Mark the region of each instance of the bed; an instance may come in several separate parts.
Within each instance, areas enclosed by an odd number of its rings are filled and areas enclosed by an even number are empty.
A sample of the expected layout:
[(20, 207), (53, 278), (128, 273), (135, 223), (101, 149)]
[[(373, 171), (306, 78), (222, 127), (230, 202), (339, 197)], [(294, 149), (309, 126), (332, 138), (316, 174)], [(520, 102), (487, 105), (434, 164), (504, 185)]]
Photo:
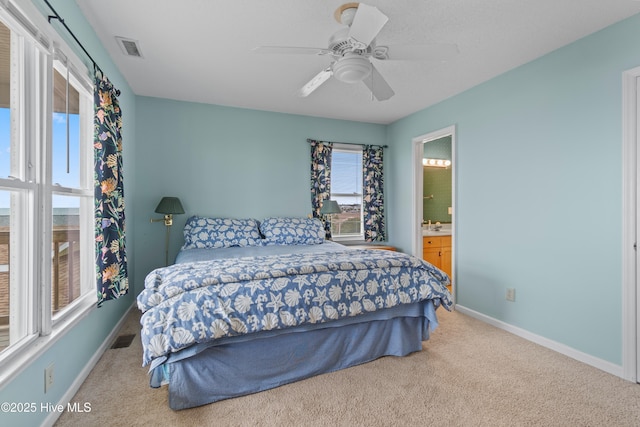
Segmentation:
[(152, 271), (145, 279), (145, 288), (137, 300), (142, 316), (143, 365), (150, 368), (150, 385), (156, 388), (168, 383), (169, 406), (176, 411), (265, 390), (320, 374), (350, 367), (389, 355), (404, 356), (422, 349), (422, 343), (437, 325), (436, 310), (441, 306), (449, 310), (453, 302), (445, 286), (450, 282), (446, 274), (427, 262), (399, 252), (350, 248), (324, 239), (324, 227), (318, 219), (273, 217), (263, 221), (196, 217), (188, 219), (184, 232), (185, 242), (173, 265)]

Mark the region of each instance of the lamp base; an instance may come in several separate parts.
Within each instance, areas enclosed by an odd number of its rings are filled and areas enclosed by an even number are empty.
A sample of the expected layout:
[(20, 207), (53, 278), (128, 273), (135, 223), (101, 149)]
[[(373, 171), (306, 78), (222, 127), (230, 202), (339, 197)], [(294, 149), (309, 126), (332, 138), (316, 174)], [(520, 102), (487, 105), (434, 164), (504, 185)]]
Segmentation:
[(165, 214), (162, 219), (151, 219), (151, 223), (158, 222), (164, 222), (166, 228), (165, 251), (165, 265), (168, 266), (168, 262), (169, 258), (168, 254), (169, 248), (169, 240), (170, 228), (173, 223), (173, 218), (172, 214)]
[(168, 260), (169, 262), (169, 244), (170, 228), (171, 224), (169, 222), (168, 226), (166, 221), (165, 220), (166, 230), (165, 249), (165, 266), (169, 265)]

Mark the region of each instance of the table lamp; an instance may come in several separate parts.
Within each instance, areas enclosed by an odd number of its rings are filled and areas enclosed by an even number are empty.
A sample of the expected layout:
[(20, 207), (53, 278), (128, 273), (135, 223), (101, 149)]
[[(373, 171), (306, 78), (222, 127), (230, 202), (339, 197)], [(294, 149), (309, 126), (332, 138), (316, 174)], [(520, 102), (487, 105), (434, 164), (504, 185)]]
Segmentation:
[(179, 198), (175, 197), (163, 197), (157, 206), (154, 212), (164, 214), (164, 218), (160, 219), (151, 219), (151, 222), (158, 222), (163, 221), (166, 227), (165, 252), (165, 263), (168, 267), (169, 256), (168, 258), (170, 226), (172, 226), (174, 214), (184, 214), (185, 212)]

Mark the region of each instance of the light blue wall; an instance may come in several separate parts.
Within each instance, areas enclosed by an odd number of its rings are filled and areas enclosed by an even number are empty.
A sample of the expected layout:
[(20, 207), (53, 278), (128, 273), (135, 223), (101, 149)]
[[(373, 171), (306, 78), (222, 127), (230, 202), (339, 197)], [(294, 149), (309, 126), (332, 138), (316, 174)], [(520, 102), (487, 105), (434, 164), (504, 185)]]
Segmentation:
[[(115, 301), (105, 303), (101, 308), (95, 309), (53, 346), (42, 355), (31, 362), (28, 367), (13, 380), (0, 389), (0, 402), (37, 402), (38, 411), (34, 413), (14, 414), (0, 413), (0, 426), (36, 426), (41, 424), (48, 414), (39, 410), (41, 403), (57, 404), (114, 327), (134, 301), (132, 292), (127, 296)], [(98, 40), (93, 30), (86, 21), (75, 3), (67, 0), (55, 0), (50, 2), (77, 36), (115, 86), (121, 90), (120, 105), (124, 113), (123, 134), (125, 163), (124, 172), (126, 180), (133, 175), (133, 166), (136, 162), (134, 149), (136, 121), (135, 114), (136, 97)], [(44, 394), (44, 369), (52, 363), (55, 367), (53, 388)], [(131, 219), (135, 217), (135, 206), (127, 201), (126, 212), (128, 237), (135, 231)], [(137, 199), (135, 185), (128, 185), (125, 181), (125, 193), (128, 201)], [(136, 267), (129, 256), (129, 272), (135, 275)], [(127, 242), (129, 253), (134, 250), (134, 239), (129, 238)], [(46, 15), (49, 9), (43, 9), (44, 3), (40, 1), (33, 1)], [(77, 56), (86, 58), (81, 52)]]
[[(622, 296), (621, 268), (622, 214), (622, 193), (621, 76), (624, 71), (640, 65), (640, 19), (638, 15), (516, 69), (461, 94), (392, 124), (388, 129), (388, 138), (395, 151), (388, 168), (391, 174), (389, 195), (390, 231), (394, 243), (408, 251), (411, 246), (411, 186), (413, 179), (410, 167), (412, 138), (452, 125), (456, 126), (457, 237), (455, 242), (456, 260), (457, 302), (466, 307), (615, 364), (621, 364)], [(506, 302), (506, 287), (516, 288), (516, 302)]]
[(145, 97), (138, 97), (136, 114), (137, 126), (136, 162), (134, 176), (138, 197), (133, 201), (139, 214), (135, 219), (135, 235), (136, 249), (134, 256), (139, 274), (135, 277), (137, 290), (141, 292), (145, 273), (164, 265), (165, 226), (161, 223), (150, 223), (150, 219), (161, 217), (154, 210), (162, 196), (178, 196), (182, 202), (187, 214), (175, 216), (170, 236), (170, 260), (174, 259), (183, 242), (182, 229), (189, 215), (200, 215), (243, 218), (251, 217), (260, 220), (272, 215), (305, 216), (311, 212), (309, 150), (308, 138), (339, 142), (385, 144), (386, 126), (382, 125), (326, 119)]

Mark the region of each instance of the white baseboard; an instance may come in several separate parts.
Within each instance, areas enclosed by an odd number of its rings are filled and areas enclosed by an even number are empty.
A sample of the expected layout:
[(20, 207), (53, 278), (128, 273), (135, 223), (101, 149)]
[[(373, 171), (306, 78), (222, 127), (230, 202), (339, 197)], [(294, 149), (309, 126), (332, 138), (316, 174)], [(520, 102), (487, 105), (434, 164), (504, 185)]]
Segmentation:
[[(62, 397), (58, 404), (66, 408), (68, 404), (79, 389), (99, 360), (116, 338), (124, 324), (131, 310), (136, 307), (133, 303), (112, 330), (102, 344), (96, 351), (92, 357), (80, 372), (69, 388)], [(60, 416), (61, 416), (62, 412), (54, 411), (50, 411), (49, 415), (45, 419), (41, 425), (41, 427), (52, 427)]]
[(568, 346), (535, 334), (523, 329), (509, 324), (457, 304), (455, 310), (513, 334), (581, 362), (606, 372), (624, 379), (623, 372), (623, 367), (590, 355), (579, 351)]

